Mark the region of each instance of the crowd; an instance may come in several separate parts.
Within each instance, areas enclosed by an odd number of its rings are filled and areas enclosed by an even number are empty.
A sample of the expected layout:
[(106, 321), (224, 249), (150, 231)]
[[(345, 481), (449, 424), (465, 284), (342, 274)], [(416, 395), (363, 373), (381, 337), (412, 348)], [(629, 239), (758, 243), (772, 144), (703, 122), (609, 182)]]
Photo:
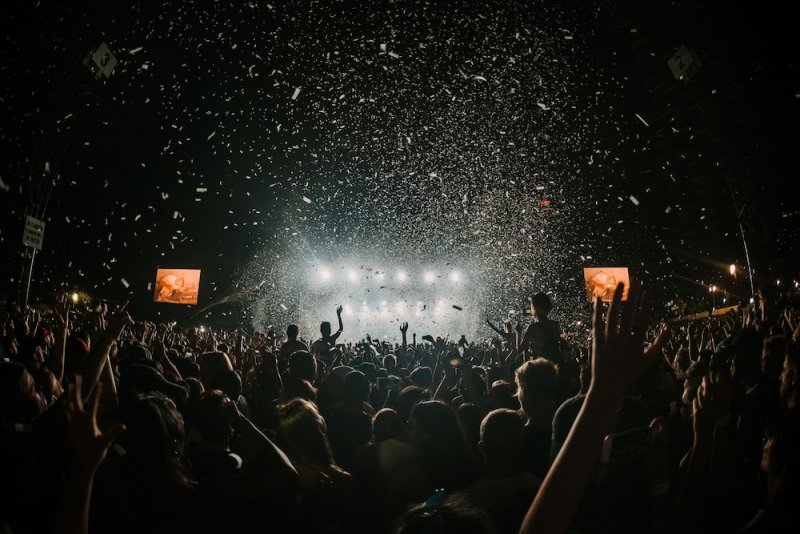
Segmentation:
[(755, 306), (689, 323), (657, 324), (650, 320), (648, 292), (634, 287), (624, 302), (620, 285), (610, 306), (595, 302), (590, 340), (572, 344), (549, 315), (553, 304), (544, 293), (532, 298), (532, 324), (491, 326), (498, 336), (482, 342), (410, 335), (408, 323), (400, 325), (401, 344), (368, 338), (352, 343), (340, 342), (345, 326), (337, 309), (338, 331), (325, 321), (310, 345), (293, 324), (284, 334), (213, 331), (133, 320), (124, 303), (110, 310), (104, 303), (80, 313), (63, 297), (45, 314), (11, 305), (0, 321), (0, 533), (57, 532), (399, 532), (403, 533), (574, 532), (782, 532), (798, 530), (797, 490), (800, 483), (800, 426), (798, 422), (800, 315), (792, 306), (763, 294)]

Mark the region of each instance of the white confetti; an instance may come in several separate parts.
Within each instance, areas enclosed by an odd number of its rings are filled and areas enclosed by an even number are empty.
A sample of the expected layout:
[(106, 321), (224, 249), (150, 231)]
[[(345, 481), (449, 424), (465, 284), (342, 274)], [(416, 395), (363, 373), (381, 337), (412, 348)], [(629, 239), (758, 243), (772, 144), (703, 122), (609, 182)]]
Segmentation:
[(122, 284), (123, 284), (126, 289), (129, 288), (129, 284), (126, 280), (125, 278), (121, 278), (120, 280)]
[(634, 115), (647, 127), (649, 127), (649, 124), (644, 120), (642, 116), (637, 113)]
[(639, 201), (638, 200), (635, 196), (631, 195), (630, 196), (629, 198), (632, 203), (637, 206), (639, 205)]
[(300, 94), (302, 88), (298, 87), (296, 89), (295, 87), (293, 94), (291, 98), (292, 100), (296, 100)]
[(307, 197), (303, 196), (302, 198), (304, 202), (310, 204), (313, 202)]

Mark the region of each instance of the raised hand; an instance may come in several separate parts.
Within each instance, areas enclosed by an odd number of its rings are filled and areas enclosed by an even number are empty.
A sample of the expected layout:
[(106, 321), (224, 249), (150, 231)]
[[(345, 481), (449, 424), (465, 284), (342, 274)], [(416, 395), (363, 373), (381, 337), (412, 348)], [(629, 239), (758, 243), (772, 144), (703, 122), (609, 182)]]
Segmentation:
[(731, 399), (731, 387), (727, 379), (719, 376), (713, 377), (705, 375), (692, 403), (693, 427), (696, 436), (706, 435), (712, 433), (717, 421), (723, 420), (729, 414)]
[(402, 322), (400, 326), (400, 330), (403, 335), (404, 336), (405, 336), (407, 332), (409, 327), (408, 322)]
[(341, 315), (343, 310), (343, 306), (342, 305), (338, 305), (336, 309), (337, 316), (339, 316)]
[(647, 291), (632, 286), (627, 302), (622, 300), (624, 286), (621, 282), (617, 287), (605, 318), (602, 315), (602, 305), (599, 298), (594, 299), (592, 367), (593, 373), (591, 387), (599, 393), (608, 393), (616, 397), (621, 397), (636, 378), (650, 366), (668, 337), (668, 329), (664, 326), (653, 343), (646, 348), (644, 346), (649, 320), (651, 299)]
[(58, 297), (53, 307), (53, 312), (59, 328), (64, 329), (69, 329), (69, 314), (71, 307), (70, 299), (69, 299), (66, 294)]
[(129, 301), (126, 301), (119, 305), (115, 311), (111, 313), (105, 331), (106, 335), (113, 339), (118, 339), (126, 327), (135, 323), (126, 310)]
[(74, 451), (73, 463), (79, 468), (93, 473), (103, 460), (112, 443), (124, 432), (125, 426), (121, 424), (114, 425), (104, 432), (100, 431), (97, 424), (97, 412), (103, 383), (97, 383), (85, 406), (81, 395), (82, 375), (75, 375), (75, 384), (70, 384), (64, 396), (65, 400), (64, 407)]

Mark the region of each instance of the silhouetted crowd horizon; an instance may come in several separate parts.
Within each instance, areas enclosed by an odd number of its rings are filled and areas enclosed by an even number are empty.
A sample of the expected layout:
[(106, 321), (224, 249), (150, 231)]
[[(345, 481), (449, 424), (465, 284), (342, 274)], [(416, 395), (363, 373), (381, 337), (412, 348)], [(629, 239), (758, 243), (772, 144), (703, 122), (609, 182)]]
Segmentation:
[(402, 533), (611, 532), (794, 532), (798, 528), (800, 471), (800, 350), (800, 309), (784, 296), (760, 292), (754, 304), (697, 320), (659, 323), (650, 319), (650, 292), (634, 284), (624, 302), (620, 284), (611, 303), (595, 302), (590, 336), (567, 335), (551, 317), (552, 301), (544, 292), (531, 297), (531, 321), (488, 324), (497, 336), (481, 341), (440, 337), (399, 325), (400, 343), (366, 338), (343, 344), (342, 307), (335, 310), (338, 328), (325, 320), (309, 344), (293, 324), (283, 333), (202, 329), (143, 320), (127, 306), (98, 303), (79, 311), (65, 295), (45, 312), (10, 304), (0, 317), (0, 533), (177, 532), (398, 532)]

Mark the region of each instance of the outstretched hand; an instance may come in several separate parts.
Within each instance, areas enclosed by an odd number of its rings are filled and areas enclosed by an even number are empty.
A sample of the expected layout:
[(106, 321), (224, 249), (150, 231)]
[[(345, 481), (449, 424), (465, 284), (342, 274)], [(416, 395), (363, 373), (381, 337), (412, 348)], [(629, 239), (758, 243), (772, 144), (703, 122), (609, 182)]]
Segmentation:
[(401, 322), (400, 329), (401, 332), (404, 336), (407, 332), (409, 327), (408, 322), (403, 322), (402, 324)]
[(69, 299), (65, 293), (64, 295), (58, 297), (53, 307), (53, 311), (59, 328), (65, 329), (69, 329), (69, 315), (71, 304)]
[(591, 388), (598, 393), (609, 394), (613, 397), (621, 397), (636, 378), (651, 365), (668, 337), (668, 329), (664, 326), (656, 338), (648, 347), (644, 347), (650, 314), (651, 298), (647, 291), (633, 286), (630, 290), (628, 300), (622, 301), (624, 286), (621, 282), (615, 290), (613, 299), (604, 320), (602, 312), (602, 305), (599, 298), (595, 298), (593, 322), (592, 379)]
[(717, 422), (728, 416), (731, 402), (731, 387), (727, 378), (707, 375), (703, 377), (701, 384), (692, 403), (693, 427), (696, 437), (712, 432)]
[(79, 468), (94, 472), (103, 460), (112, 444), (125, 430), (125, 426), (121, 424), (114, 425), (104, 432), (101, 432), (97, 424), (97, 412), (103, 384), (97, 383), (85, 406), (81, 395), (82, 375), (75, 375), (75, 384), (70, 384), (64, 396), (65, 402), (64, 406), (74, 451), (74, 464)]
[(113, 312), (111, 314), (107, 326), (105, 330), (107, 335), (113, 339), (118, 339), (126, 327), (135, 323), (126, 310), (129, 301), (125, 301)]
[(342, 305), (338, 305), (336, 309), (337, 316), (339, 316), (341, 315), (343, 311), (343, 307)]

